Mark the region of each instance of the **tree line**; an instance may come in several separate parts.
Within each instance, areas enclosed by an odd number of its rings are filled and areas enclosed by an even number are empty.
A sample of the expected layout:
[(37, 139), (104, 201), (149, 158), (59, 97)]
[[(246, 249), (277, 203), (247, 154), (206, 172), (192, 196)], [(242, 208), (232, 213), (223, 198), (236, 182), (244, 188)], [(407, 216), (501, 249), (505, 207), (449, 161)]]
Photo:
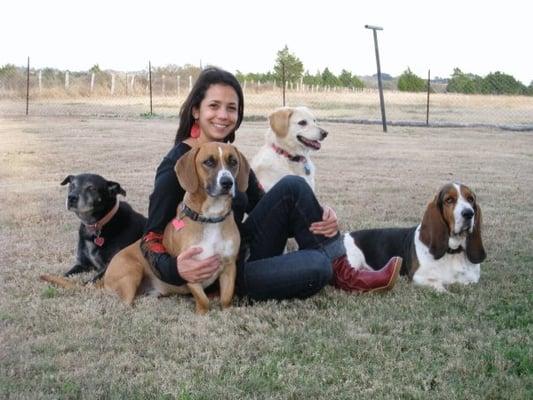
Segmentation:
[[(282, 50), (278, 50), (273, 70), (265, 73), (243, 73), (237, 70), (236, 76), (241, 82), (250, 81), (261, 83), (270, 83), (275, 82), (279, 85), (289, 83), (293, 85), (303, 84), (309, 86), (334, 87), (343, 87), (353, 89), (361, 89), (365, 87), (363, 80), (344, 68), (338, 76), (331, 72), (328, 67), (313, 74), (304, 69), (302, 61), (285, 46)], [(447, 80), (446, 91), (453, 93), (476, 94), (488, 94), (533, 95), (533, 80), (527, 87), (512, 76), (498, 71), (482, 77), (474, 74), (462, 72), (459, 68), (455, 68), (451, 77)], [(427, 81), (418, 76), (408, 68), (397, 79), (397, 90), (407, 92), (422, 92), (427, 90)], [(172, 76), (177, 75), (191, 76), (195, 80), (202, 68), (187, 64), (182, 67), (171, 65), (153, 68), (152, 74)], [(0, 67), (0, 83), (6, 84), (6, 79), (23, 78), (24, 68), (15, 67), (12, 63)], [(48, 81), (58, 80), (61, 71), (45, 67), (42, 71), (42, 78)], [(101, 75), (105, 75), (96, 64), (89, 71)], [(383, 79), (393, 79), (387, 74), (382, 74)], [(74, 72), (73, 76), (81, 73)]]
[[(304, 70), (303, 64), (299, 58), (290, 52), (286, 45), (282, 50), (278, 51), (274, 67), (271, 72), (263, 73), (252, 73), (244, 74), (237, 70), (237, 77), (242, 81), (246, 80), (264, 83), (269, 82), (275, 82), (279, 84), (283, 82), (289, 82), (293, 84), (301, 83), (310, 85), (353, 88), (358, 89), (366, 87), (364, 82), (350, 71), (343, 69), (340, 75), (336, 76), (326, 67), (323, 72), (318, 71), (313, 75)], [(463, 73), (459, 68), (455, 68), (451, 78), (447, 80), (446, 91), (453, 93), (476, 94), (498, 94), (521, 95), (533, 95), (533, 80), (527, 87), (512, 76), (498, 71), (483, 77), (468, 73)], [(407, 92), (418, 92), (427, 91), (427, 81), (418, 76), (408, 68), (397, 78), (397, 90)], [(382, 74), (383, 78), (392, 78), (387, 74)]]
[[(446, 91), (450, 93), (477, 94), (485, 94), (498, 95), (502, 94), (513, 95), (524, 95), (533, 96), (533, 80), (528, 87), (526, 86), (512, 76), (498, 71), (487, 75), (483, 77), (474, 74), (462, 72), (459, 68), (455, 68), (451, 78), (447, 81)], [(398, 79), (398, 90), (412, 92), (421, 92), (427, 90), (427, 81), (419, 77), (408, 68)]]

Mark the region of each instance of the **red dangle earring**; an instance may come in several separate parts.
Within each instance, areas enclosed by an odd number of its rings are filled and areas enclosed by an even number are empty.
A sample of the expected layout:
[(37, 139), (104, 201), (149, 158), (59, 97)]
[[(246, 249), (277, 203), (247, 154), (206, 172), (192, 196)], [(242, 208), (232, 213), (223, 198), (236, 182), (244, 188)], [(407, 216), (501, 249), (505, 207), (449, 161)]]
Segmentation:
[(198, 123), (198, 119), (195, 119), (190, 131), (190, 137), (195, 139), (199, 137), (200, 135), (200, 128)]

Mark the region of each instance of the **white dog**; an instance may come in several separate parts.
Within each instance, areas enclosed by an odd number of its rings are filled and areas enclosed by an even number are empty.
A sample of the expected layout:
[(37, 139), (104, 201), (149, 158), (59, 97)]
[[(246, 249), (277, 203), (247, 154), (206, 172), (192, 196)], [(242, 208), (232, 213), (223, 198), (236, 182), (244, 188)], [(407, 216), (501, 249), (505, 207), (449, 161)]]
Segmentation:
[(315, 185), (315, 167), (310, 158), (310, 153), (320, 149), (322, 141), (329, 133), (318, 126), (316, 119), (307, 107), (283, 107), (273, 112), (269, 117), (270, 128), (267, 132), (264, 145), (255, 156), (250, 164), (266, 192), (285, 175), (296, 175), (304, 178), (314, 191)]

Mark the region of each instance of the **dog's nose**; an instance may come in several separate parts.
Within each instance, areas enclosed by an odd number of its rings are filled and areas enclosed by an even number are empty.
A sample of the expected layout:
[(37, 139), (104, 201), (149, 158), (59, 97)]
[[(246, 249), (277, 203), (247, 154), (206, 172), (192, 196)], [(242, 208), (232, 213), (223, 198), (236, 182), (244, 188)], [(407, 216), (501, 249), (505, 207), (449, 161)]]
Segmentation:
[(73, 205), (77, 202), (78, 198), (78, 196), (70, 194), (69, 196), (68, 194), (68, 203), (69, 205)]
[(471, 220), (474, 215), (474, 211), (470, 209), (464, 209), (461, 213), (462, 217), (467, 220)]
[(228, 191), (232, 188), (233, 184), (233, 180), (231, 177), (227, 176), (224, 176), (220, 178), (220, 185), (223, 189)]
[(324, 130), (321, 130), (321, 139), (325, 139), (328, 135), (328, 132)]

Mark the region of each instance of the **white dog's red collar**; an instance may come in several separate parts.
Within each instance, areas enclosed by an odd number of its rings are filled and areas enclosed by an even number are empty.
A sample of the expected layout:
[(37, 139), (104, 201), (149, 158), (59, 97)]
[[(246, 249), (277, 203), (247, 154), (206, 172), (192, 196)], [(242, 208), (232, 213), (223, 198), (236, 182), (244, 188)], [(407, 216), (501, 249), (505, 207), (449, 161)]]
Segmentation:
[(286, 157), (287, 158), (291, 161), (296, 162), (302, 162), (304, 165), (304, 170), (306, 175), (309, 175), (311, 172), (308, 162), (307, 158), (305, 156), (301, 155), (293, 155), (285, 150), (277, 146), (273, 143), (271, 143), (271, 146), (275, 152)]

